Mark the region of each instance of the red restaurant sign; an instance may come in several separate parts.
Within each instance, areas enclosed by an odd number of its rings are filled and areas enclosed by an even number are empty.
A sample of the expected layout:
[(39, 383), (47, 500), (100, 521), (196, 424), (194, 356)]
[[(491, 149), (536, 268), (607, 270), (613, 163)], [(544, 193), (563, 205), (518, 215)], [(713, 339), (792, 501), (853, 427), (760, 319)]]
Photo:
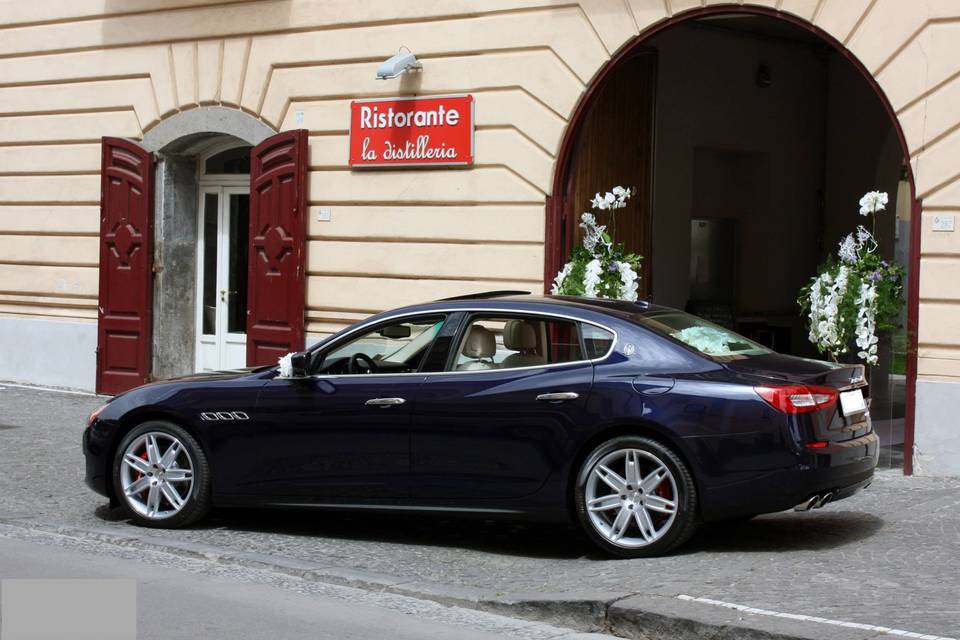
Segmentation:
[(474, 112), (473, 95), (459, 96), (357, 100), (351, 102), (350, 145), (349, 163), (351, 167), (429, 166), (460, 166), (473, 164)]

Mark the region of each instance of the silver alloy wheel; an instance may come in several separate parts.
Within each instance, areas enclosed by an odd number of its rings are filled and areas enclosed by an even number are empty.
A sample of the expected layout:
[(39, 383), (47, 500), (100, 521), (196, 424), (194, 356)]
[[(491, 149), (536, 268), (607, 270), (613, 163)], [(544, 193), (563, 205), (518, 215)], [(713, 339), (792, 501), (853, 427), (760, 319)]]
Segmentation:
[(151, 520), (162, 520), (178, 514), (189, 500), (193, 489), (194, 465), (188, 451), (179, 439), (167, 433), (159, 432), (147, 432), (134, 439), (124, 451), (120, 469), (120, 480), (124, 498), (129, 506), (140, 515)]
[(628, 448), (613, 451), (605, 455), (590, 469), (584, 492), (585, 506), (592, 526), (612, 544), (626, 548), (638, 548), (649, 546), (668, 532), (677, 516), (678, 493), (676, 481), (668, 466), (654, 455), (641, 449)]

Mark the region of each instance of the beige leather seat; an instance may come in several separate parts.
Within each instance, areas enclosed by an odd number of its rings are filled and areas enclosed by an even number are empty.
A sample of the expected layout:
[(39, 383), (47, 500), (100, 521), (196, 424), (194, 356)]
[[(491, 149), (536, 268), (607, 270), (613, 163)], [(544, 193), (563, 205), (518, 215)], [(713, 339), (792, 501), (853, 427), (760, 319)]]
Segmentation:
[(546, 363), (542, 354), (538, 354), (536, 350), (537, 344), (537, 332), (536, 327), (532, 322), (515, 319), (507, 322), (504, 327), (503, 340), (505, 348), (517, 352), (506, 357), (499, 367), (504, 368), (510, 368), (541, 365)]
[(472, 326), (463, 346), (462, 355), (472, 360), (457, 365), (458, 371), (496, 369), (497, 366), (492, 359), (496, 352), (496, 342), (494, 334), (483, 326), (476, 325)]

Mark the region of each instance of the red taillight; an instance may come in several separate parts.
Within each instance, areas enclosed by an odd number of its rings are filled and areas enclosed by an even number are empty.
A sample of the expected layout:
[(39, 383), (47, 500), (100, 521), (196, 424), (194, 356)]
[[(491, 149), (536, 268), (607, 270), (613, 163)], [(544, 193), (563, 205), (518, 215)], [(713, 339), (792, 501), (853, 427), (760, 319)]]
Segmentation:
[(785, 386), (761, 386), (755, 387), (756, 392), (769, 404), (780, 411), (791, 414), (810, 412), (826, 409), (835, 405), (839, 395), (836, 388), (806, 385), (787, 385)]
[(820, 449), (827, 448), (830, 443), (826, 441), (812, 441), (814, 442), (809, 442), (804, 445), (806, 448), (815, 449)]

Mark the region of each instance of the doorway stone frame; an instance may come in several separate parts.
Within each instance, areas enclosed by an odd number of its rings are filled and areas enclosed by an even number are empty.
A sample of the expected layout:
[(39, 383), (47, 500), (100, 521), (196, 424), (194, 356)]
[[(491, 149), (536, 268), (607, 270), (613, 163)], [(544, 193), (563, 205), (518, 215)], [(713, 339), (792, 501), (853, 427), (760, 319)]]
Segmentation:
[(198, 177), (198, 154), (216, 140), (235, 140), (254, 147), (277, 132), (261, 120), (239, 109), (208, 105), (184, 111), (163, 120), (144, 134), (142, 145), (156, 154), (154, 231), (154, 281), (151, 379), (160, 379), (193, 373), (195, 366), (196, 243), (197, 237)]

